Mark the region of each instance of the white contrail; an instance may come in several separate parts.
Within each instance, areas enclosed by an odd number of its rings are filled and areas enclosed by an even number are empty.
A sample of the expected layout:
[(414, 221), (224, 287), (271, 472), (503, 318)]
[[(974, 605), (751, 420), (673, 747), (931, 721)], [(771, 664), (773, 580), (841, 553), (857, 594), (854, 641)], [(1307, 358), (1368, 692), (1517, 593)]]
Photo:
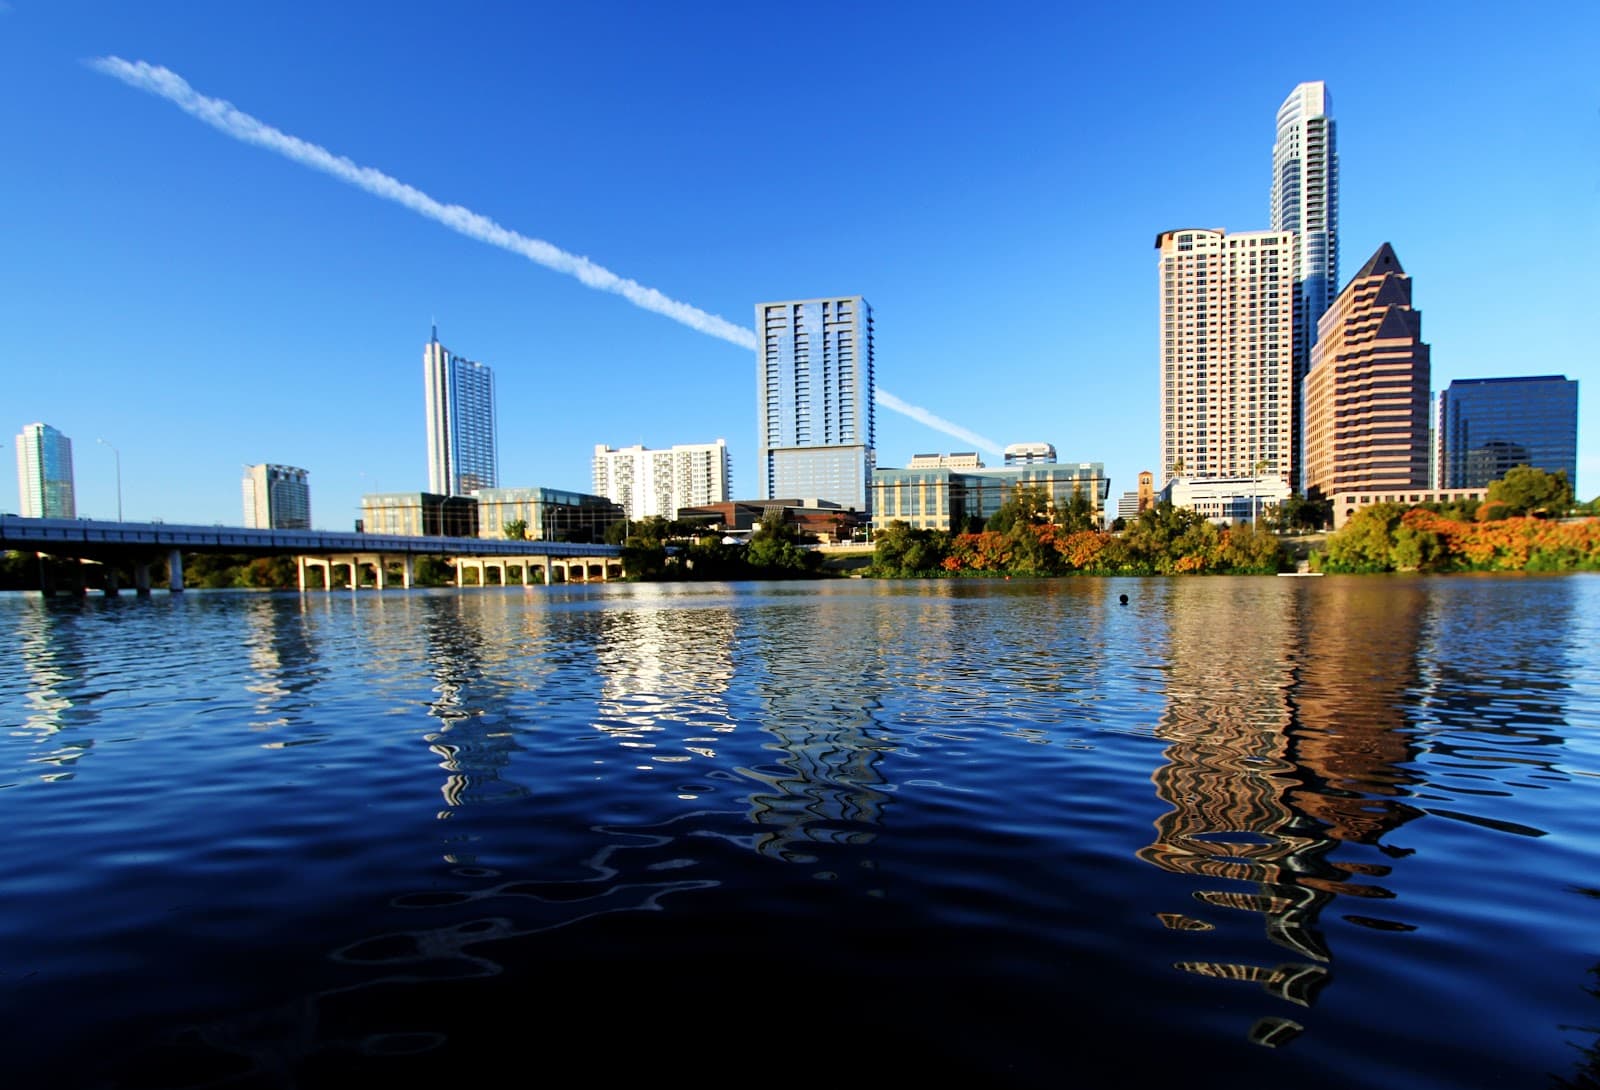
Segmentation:
[(930, 427), (970, 443), (987, 452), (1003, 457), (1003, 450), (998, 444), (991, 440), (943, 419), (922, 408), (907, 403), (880, 388), (875, 391), (875, 401), (887, 408), (901, 413)]
[[(182, 110), (236, 140), (269, 149), (293, 161), (332, 176), (377, 197), (396, 203), (463, 235), (522, 256), (542, 266), (574, 277), (589, 287), (618, 294), (639, 307), (665, 316), (698, 331), (748, 349), (756, 348), (756, 333), (616, 274), (582, 256), (571, 254), (545, 241), (524, 236), (460, 205), (445, 205), (421, 191), (374, 168), (359, 165), (320, 146), (285, 133), (234, 107), (230, 102), (201, 95), (179, 75), (161, 66), (109, 56), (86, 61), (92, 69), (172, 102)], [(876, 403), (999, 456), (1003, 453), (995, 443), (879, 389), (875, 393)]]
[(170, 101), (184, 111), (236, 140), (266, 148), (301, 164), (330, 175), (375, 196), (400, 204), (461, 234), (523, 256), (540, 265), (574, 277), (589, 287), (618, 294), (637, 306), (663, 315), (696, 330), (746, 348), (755, 348), (754, 332), (613, 273), (584, 257), (565, 252), (548, 242), (523, 236), (459, 205), (446, 205), (395, 178), (276, 129), (222, 101), (199, 94), (181, 76), (163, 67), (107, 56), (86, 62), (95, 70)]

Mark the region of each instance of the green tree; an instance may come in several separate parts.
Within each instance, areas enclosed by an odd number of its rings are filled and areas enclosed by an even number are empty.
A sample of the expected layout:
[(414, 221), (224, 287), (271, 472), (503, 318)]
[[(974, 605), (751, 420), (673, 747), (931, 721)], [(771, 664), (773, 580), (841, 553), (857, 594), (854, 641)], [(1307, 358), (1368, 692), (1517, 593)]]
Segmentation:
[(1303, 532), (1323, 530), (1331, 526), (1333, 516), (1332, 501), (1324, 498), (1311, 499), (1297, 493), (1291, 495), (1276, 507), (1271, 522), (1285, 532)]
[(1547, 517), (1558, 517), (1567, 514), (1573, 503), (1573, 490), (1564, 469), (1552, 473), (1523, 464), (1509, 470), (1502, 479), (1490, 483), (1487, 492), (1487, 503), (1502, 505), (1505, 517), (1532, 515)]
[(814, 573), (821, 566), (822, 556), (817, 551), (801, 549), (799, 527), (779, 512), (773, 511), (763, 518), (759, 528), (751, 534), (746, 547), (747, 563), (759, 574), (774, 577), (779, 577)]
[[(1130, 569), (1164, 574), (1189, 570), (1202, 570), (1205, 562), (1220, 556), (1221, 532), (1194, 509), (1174, 506), (1169, 500), (1162, 500), (1144, 512), (1130, 525), (1121, 538), (1126, 552), (1125, 566)], [(1203, 565), (1196, 569), (1196, 561)]]
[(1242, 573), (1269, 573), (1279, 571), (1283, 565), (1284, 550), (1281, 542), (1273, 531), (1262, 522), (1236, 525), (1227, 531), (1221, 550), (1222, 562), (1232, 571)]
[(949, 548), (950, 535), (940, 531), (912, 528), (904, 521), (894, 520), (874, 533), (874, 551), (871, 570), (874, 574), (886, 576), (924, 576), (939, 573)]
[(1401, 518), (1406, 508), (1394, 503), (1380, 503), (1358, 510), (1340, 531), (1330, 536), (1325, 550), (1312, 559), (1320, 570), (1357, 573), (1390, 571), (1395, 567), (1393, 552)]
[(1044, 489), (1031, 486), (1023, 486), (1015, 489), (1012, 494), (988, 520), (985, 525), (986, 530), (1003, 533), (1009, 532), (1018, 522), (1026, 524), (1047, 523), (1053, 521), (1055, 512), (1049, 496)]
[(1100, 521), (1097, 517), (1094, 505), (1082, 490), (1075, 487), (1069, 500), (1057, 510), (1059, 524), (1065, 532), (1071, 533), (1101, 529)]
[(528, 525), (526, 519), (517, 519), (503, 523), (502, 530), (506, 539), (522, 541), (527, 539)]
[(242, 583), (247, 586), (261, 588), (285, 589), (298, 586), (298, 573), (296, 564), (293, 558), (288, 556), (272, 556), (253, 558), (242, 571)]
[(413, 586), (441, 586), (455, 583), (455, 570), (443, 557), (426, 555), (416, 557), (413, 566)]

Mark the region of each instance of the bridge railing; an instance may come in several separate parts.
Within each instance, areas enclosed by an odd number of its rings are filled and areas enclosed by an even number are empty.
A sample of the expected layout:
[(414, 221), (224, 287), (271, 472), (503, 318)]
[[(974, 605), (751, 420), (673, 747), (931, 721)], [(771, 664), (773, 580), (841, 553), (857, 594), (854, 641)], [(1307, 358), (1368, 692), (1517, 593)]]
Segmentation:
[(620, 556), (621, 548), (612, 545), (465, 537), (388, 535), (315, 530), (301, 531), (157, 523), (110, 522), (86, 519), (42, 519), (0, 514), (0, 548), (45, 551), (69, 551), (69, 547), (141, 547), (216, 552), (299, 553), (377, 553), (427, 555), (534, 556)]

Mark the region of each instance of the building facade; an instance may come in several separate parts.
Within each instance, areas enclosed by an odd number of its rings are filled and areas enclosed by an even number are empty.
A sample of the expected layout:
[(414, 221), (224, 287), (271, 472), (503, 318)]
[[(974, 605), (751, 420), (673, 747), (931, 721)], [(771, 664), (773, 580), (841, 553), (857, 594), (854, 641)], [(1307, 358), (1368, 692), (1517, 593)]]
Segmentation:
[(1136, 490), (1122, 492), (1117, 505), (1117, 517), (1129, 523), (1135, 520), (1141, 511), (1139, 494)]
[(875, 462), (875, 424), (872, 309), (862, 296), (761, 303), (756, 308), (758, 474), (760, 499), (788, 496), (816, 497), (865, 513), (870, 501), (869, 489)]
[(20, 505), (20, 513), (23, 517), (72, 519), (76, 517), (75, 494), (71, 440), (52, 426), (37, 422), (26, 425), (15, 439)]
[(1036, 464), (1054, 464), (1057, 459), (1056, 450), (1053, 444), (1042, 442), (1008, 444), (1003, 451), (1004, 464), (1008, 466)]
[(1223, 526), (1255, 522), (1289, 497), (1291, 493), (1288, 483), (1274, 474), (1253, 478), (1247, 477), (1196, 479), (1178, 477), (1168, 481), (1159, 497), (1176, 507), (1191, 509), (1210, 521)]
[(525, 524), (524, 536), (529, 540), (593, 543), (603, 542), (608, 527), (627, 518), (621, 505), (603, 496), (546, 488), (508, 488), (504, 489), (480, 489), (476, 494), (476, 515), (477, 537), (503, 540), (507, 524), (521, 522)]
[(308, 473), (305, 469), (284, 465), (264, 463), (246, 466), (242, 482), (244, 524), (245, 528), (274, 529), (311, 529)]
[(497, 457), (494, 373), (488, 366), (450, 353), (438, 340), (436, 326), (425, 348), (424, 361), (430, 493), (465, 497), (480, 488), (494, 488), (497, 484)]
[(1066, 463), (982, 469), (928, 468), (880, 468), (873, 473), (871, 523), (878, 530), (898, 520), (914, 528), (962, 532), (987, 520), (1021, 487), (1042, 491), (1058, 506), (1067, 504), (1075, 493), (1084, 496), (1092, 505), (1095, 524), (1102, 523), (1110, 486), (1102, 463)]
[(473, 498), (425, 492), (368, 493), (361, 497), (362, 516), (357, 532), (406, 536), (476, 537), (478, 533), (477, 503)]
[(1421, 341), (1421, 314), (1412, 306), (1412, 284), (1389, 243), (1384, 243), (1347, 285), (1321, 319), (1311, 367), (1303, 387), (1304, 423), (1304, 494), (1326, 496), (1341, 492), (1425, 488), (1429, 486), (1430, 348)]
[(1565, 471), (1577, 495), (1577, 444), (1578, 382), (1559, 375), (1454, 380), (1438, 396), (1435, 427), (1437, 487), (1446, 489), (1483, 488), (1520, 464), (1552, 472)]
[(1228, 234), (1221, 230), (1185, 229), (1165, 232), (1157, 236), (1160, 284), (1160, 477), (1245, 478), (1265, 470), (1288, 482), (1296, 479), (1294, 355), (1295, 280), (1297, 236), (1292, 230)]
[(649, 449), (639, 445), (619, 449), (597, 444), (594, 449), (592, 474), (594, 493), (620, 504), (630, 520), (652, 517), (675, 519), (678, 508), (726, 502), (731, 494), (731, 459), (724, 439), (708, 444), (679, 444), (666, 449)]
[(913, 469), (942, 468), (973, 469), (985, 468), (977, 452), (953, 452), (949, 454), (935, 453), (915, 454), (908, 462), (906, 468)]
[[(1318, 321), (1339, 292), (1338, 185), (1338, 159), (1331, 98), (1323, 81), (1300, 83), (1285, 99), (1277, 112), (1270, 197), (1269, 230), (1295, 232), (1298, 238), (1294, 275), (1296, 282), (1294, 324), (1295, 331), (1293, 389), (1297, 401), (1302, 396), (1304, 380), (1313, 365), (1311, 353), (1319, 334)], [(1301, 449), (1301, 415), (1291, 419), (1292, 440), (1297, 457)], [(1291, 476), (1291, 485), (1303, 491), (1302, 482)]]

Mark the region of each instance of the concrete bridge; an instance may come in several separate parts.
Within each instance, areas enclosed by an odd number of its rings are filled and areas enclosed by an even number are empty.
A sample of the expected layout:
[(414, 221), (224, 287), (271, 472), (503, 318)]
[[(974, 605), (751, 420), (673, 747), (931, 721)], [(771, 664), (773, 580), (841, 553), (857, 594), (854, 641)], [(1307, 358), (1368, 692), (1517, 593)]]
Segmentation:
[(402, 586), (410, 587), (416, 556), (442, 556), (454, 564), (458, 586), (464, 585), (465, 571), (477, 570), (480, 585), (490, 585), (485, 575), (493, 569), (505, 583), (509, 568), (519, 569), (524, 584), (535, 569), (547, 583), (558, 575), (576, 582), (622, 577), (621, 547), (600, 544), (449, 537), (388, 535), (312, 530), (267, 530), (236, 527), (27, 518), (0, 514), (0, 549), (106, 563), (107, 594), (117, 593), (117, 565), (131, 565), (138, 594), (150, 593), (150, 564), (166, 558), (170, 591), (183, 591), (183, 553), (218, 553), (296, 557), (300, 590), (307, 590), (307, 571), (321, 568), (324, 589), (331, 589), (331, 571), (342, 566), (351, 570), (351, 588), (359, 587), (362, 569), (372, 567), (377, 588), (386, 587), (388, 567), (400, 567)]

